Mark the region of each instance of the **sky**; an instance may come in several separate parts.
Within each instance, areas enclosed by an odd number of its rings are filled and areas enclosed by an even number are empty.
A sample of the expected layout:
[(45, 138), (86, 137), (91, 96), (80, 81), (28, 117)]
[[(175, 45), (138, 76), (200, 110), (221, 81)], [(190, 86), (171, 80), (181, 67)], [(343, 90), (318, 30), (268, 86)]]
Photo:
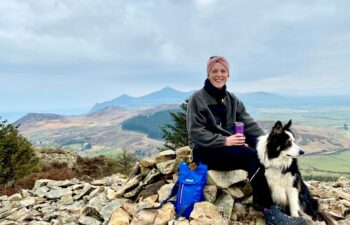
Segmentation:
[(87, 112), (95, 103), (107, 101), (122, 95), (141, 96), (168, 86), (181, 91), (189, 91), (201, 88), (206, 77), (206, 62), (211, 55), (223, 55), (230, 61), (230, 78), (226, 87), (233, 92), (246, 92), (263, 91), (291, 95), (349, 95), (350, 71), (350, 1), (304, 0), (295, 1), (265, 0), (238, 1), (234, 0), (52, 0), (0, 0), (0, 116), (11, 121), (29, 112), (46, 112), (62, 114), (79, 114)]

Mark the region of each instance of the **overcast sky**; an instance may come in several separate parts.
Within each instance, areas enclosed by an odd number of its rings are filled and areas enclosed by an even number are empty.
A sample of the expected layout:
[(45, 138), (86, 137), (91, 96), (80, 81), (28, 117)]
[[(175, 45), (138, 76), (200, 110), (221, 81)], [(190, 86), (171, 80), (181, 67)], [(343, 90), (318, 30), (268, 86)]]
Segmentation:
[(0, 0), (0, 115), (10, 116), (30, 112), (84, 113), (96, 103), (112, 99), (122, 94), (141, 96), (167, 86), (183, 91), (188, 91), (201, 88), (206, 77), (206, 62), (210, 55), (225, 55), (230, 62), (230, 79), (228, 85), (229, 90), (235, 92), (265, 91), (286, 94), (327, 94), (348, 95), (350, 80), (350, 1), (309, 0), (291, 1), (271, 0), (257, 1), (212, 0), (42, 0)]

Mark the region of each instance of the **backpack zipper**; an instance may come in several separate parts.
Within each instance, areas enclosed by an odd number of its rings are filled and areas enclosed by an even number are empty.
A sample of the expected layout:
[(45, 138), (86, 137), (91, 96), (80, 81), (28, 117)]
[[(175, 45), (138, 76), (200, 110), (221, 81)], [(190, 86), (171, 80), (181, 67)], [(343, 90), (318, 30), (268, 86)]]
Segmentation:
[(181, 186), (180, 197), (179, 205), (180, 203), (180, 206), (182, 202), (182, 198), (184, 185), (183, 183)]

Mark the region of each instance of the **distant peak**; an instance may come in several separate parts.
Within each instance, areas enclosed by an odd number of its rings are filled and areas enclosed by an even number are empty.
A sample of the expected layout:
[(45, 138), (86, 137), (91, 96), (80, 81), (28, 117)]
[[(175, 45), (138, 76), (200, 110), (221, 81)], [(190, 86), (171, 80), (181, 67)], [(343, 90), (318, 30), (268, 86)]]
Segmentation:
[(167, 86), (163, 88), (158, 91), (179, 91), (171, 87)]

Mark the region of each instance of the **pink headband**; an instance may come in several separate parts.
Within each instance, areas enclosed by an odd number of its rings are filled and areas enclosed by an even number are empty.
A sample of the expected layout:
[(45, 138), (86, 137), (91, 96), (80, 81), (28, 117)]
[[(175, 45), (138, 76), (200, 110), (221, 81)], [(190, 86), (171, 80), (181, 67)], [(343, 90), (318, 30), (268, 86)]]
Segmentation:
[(213, 56), (208, 60), (207, 67), (207, 73), (208, 75), (210, 71), (215, 63), (217, 62), (221, 63), (227, 70), (229, 74), (229, 64), (227, 60), (222, 56)]

